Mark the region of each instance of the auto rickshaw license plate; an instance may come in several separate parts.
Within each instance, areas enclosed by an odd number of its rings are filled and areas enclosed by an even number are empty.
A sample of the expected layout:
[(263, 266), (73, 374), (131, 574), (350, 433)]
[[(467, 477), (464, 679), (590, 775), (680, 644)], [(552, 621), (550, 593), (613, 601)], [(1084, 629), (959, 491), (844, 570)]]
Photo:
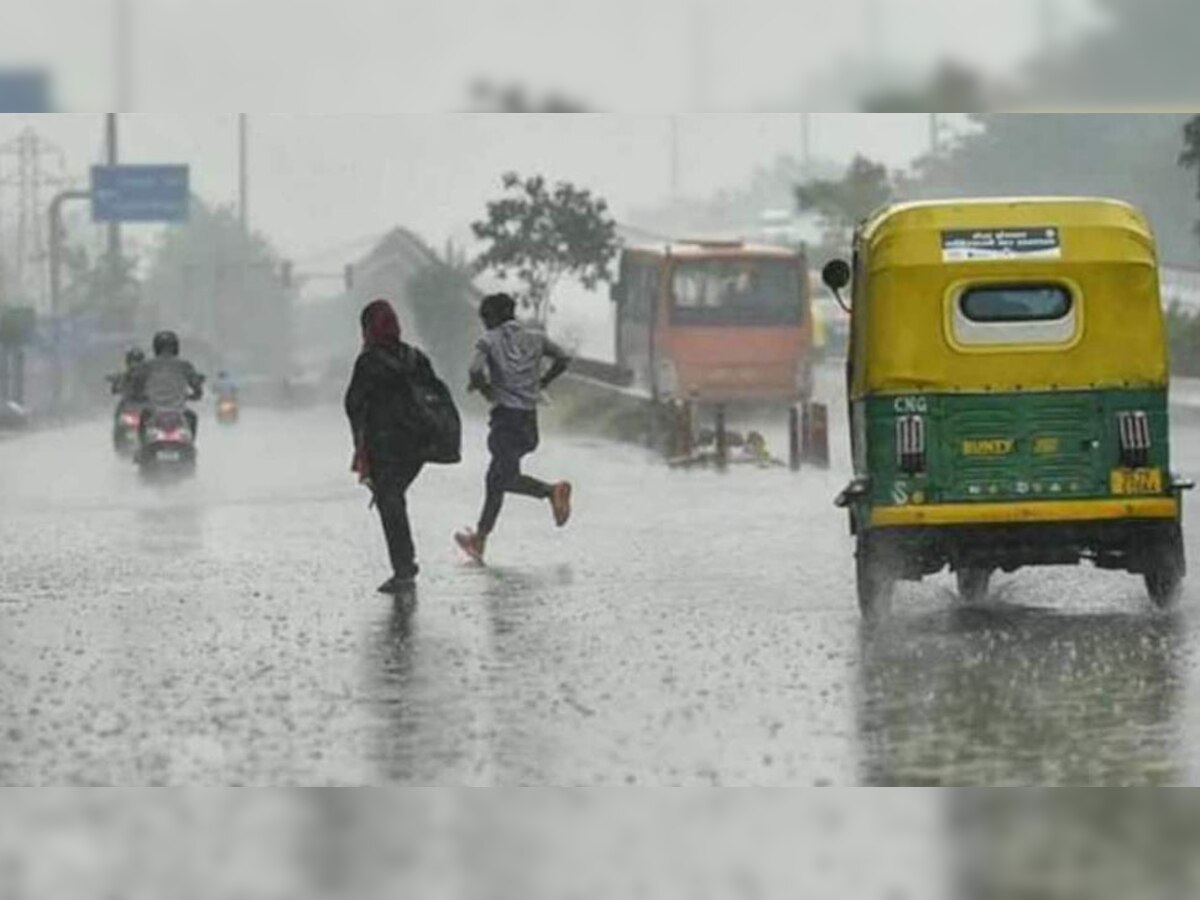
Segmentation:
[(1144, 468), (1132, 469), (1125, 468), (1111, 470), (1111, 490), (1113, 494), (1125, 496), (1136, 495), (1159, 494), (1163, 492), (1163, 481), (1162, 470), (1158, 468)]

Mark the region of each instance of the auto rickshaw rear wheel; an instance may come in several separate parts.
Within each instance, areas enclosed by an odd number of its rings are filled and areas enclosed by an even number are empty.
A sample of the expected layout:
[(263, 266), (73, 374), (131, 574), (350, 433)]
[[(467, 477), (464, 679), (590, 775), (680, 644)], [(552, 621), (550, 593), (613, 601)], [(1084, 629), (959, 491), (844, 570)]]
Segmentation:
[(962, 568), (955, 571), (958, 593), (961, 601), (967, 604), (975, 604), (980, 603), (987, 598), (992, 572), (989, 568)]
[(873, 534), (859, 534), (856, 545), (856, 582), (858, 599), (861, 615), (868, 620), (875, 620), (887, 616), (890, 612), (897, 579), (898, 562), (897, 555), (887, 542)]
[(1173, 607), (1178, 601), (1182, 591), (1182, 581), (1187, 569), (1180, 526), (1176, 524), (1157, 544), (1152, 551), (1143, 577), (1147, 591), (1153, 603), (1162, 610)]

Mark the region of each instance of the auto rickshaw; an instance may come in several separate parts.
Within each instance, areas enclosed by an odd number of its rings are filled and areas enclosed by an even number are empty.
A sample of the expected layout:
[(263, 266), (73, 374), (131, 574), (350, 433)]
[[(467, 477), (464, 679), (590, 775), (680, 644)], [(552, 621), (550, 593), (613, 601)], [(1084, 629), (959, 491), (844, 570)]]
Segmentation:
[(984, 599), (993, 571), (1090, 561), (1097, 567), (1141, 574), (1153, 603), (1165, 608), (1177, 600), (1185, 570), (1180, 493), (1193, 485), (1170, 474), (1167, 346), (1154, 239), (1145, 216), (1127, 204), (1107, 199), (1025, 198), (901, 203), (881, 209), (855, 229), (853, 264), (835, 259), (822, 274), (835, 296), (851, 283), (851, 332), (847, 377), (854, 479), (836, 501), (847, 510), (856, 544), (857, 593), (865, 617), (888, 611), (897, 580), (917, 580), (950, 566), (965, 601)]

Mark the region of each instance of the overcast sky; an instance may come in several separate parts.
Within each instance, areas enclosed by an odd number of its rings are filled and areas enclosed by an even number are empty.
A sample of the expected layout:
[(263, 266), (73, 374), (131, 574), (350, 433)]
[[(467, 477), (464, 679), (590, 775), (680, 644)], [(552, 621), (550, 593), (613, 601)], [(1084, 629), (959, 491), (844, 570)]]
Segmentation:
[[(653, 0), (429, 0), (126, 0), (133, 14), (130, 108), (167, 111), (122, 116), (122, 156), (125, 161), (190, 163), (195, 191), (210, 202), (232, 203), (236, 194), (235, 116), (222, 110), (298, 110), (251, 115), (251, 220), (285, 253), (302, 261), (307, 253), (405, 224), (437, 243), (465, 232), (507, 169), (575, 180), (607, 195), (619, 215), (667, 199), (670, 184), (667, 110), (789, 108), (817, 80), (828, 83), (872, 67), (915, 71), (949, 55), (995, 74), (1009, 74), (1048, 38), (1066, 41), (1098, 25), (1089, 0), (839, 0)], [(60, 108), (103, 110), (114, 104), (113, 9), (120, 0), (39, 0), (9, 11), (0, 32), (0, 64), (32, 63), (52, 68)], [(754, 168), (800, 146), (800, 114), (713, 113), (680, 120), (682, 193), (700, 197), (744, 183)], [(823, 112), (814, 118), (814, 152), (843, 163), (857, 151), (899, 167), (927, 148), (928, 130), (924, 116), (867, 117)], [(470, 82), (477, 77), (527, 85), (536, 93), (559, 91), (615, 115), (541, 117), (445, 114), (470, 106)], [(100, 152), (102, 121), (98, 112), (40, 117), (0, 116), (0, 142), (32, 124), (64, 149), (71, 173), (82, 177)], [(133, 240), (152, 233), (131, 227)]]
[(0, 61), (49, 65), (55, 71), (61, 108), (102, 110), (115, 105), (114, 8), (124, 1), (130, 10), (132, 92), (124, 109), (212, 111), (235, 109), (283, 111), (443, 111), (465, 107), (470, 80), (480, 77), (525, 83), (540, 91), (559, 89), (598, 108), (625, 111), (775, 108), (792, 109), (805, 84), (846, 67), (883, 64), (922, 67), (949, 56), (993, 74), (1007, 73), (1051, 39), (1066, 39), (1098, 23), (1090, 0), (855, 0), (511, 0), (38, 0), (8, 4), (0, 34)]
[[(303, 260), (307, 254), (403, 224), (438, 242), (465, 235), (468, 223), (481, 214), (485, 200), (498, 192), (500, 175), (509, 169), (571, 180), (594, 188), (608, 198), (619, 215), (667, 199), (670, 192), (669, 117), (661, 115), (501, 115), (497, 114), (289, 115), (250, 115), (250, 219), (285, 253)], [(684, 194), (706, 196), (719, 188), (743, 184), (756, 165), (768, 163), (779, 154), (798, 151), (801, 127), (799, 114), (705, 114), (679, 118), (681, 186)], [(180, 162), (192, 165), (194, 191), (213, 204), (234, 203), (237, 190), (236, 115), (121, 115), (121, 157), (128, 162)], [(927, 123), (924, 115), (817, 114), (813, 118), (814, 151), (843, 161), (858, 151), (900, 167), (927, 146)], [(0, 116), (0, 143), (31, 125), (66, 152), (70, 173), (84, 179), (88, 165), (100, 157), (104, 116), (80, 113), (45, 116)], [(147, 228), (133, 227), (130, 235), (147, 234)]]

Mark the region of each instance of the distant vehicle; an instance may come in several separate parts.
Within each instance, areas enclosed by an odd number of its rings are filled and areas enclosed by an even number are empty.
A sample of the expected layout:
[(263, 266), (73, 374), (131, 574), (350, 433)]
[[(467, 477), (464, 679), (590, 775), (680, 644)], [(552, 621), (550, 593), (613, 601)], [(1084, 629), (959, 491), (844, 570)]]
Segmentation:
[(237, 398), (233, 396), (220, 397), (216, 402), (216, 417), (218, 422), (222, 424), (236, 424), (239, 419), (239, 404)]
[(136, 405), (122, 401), (117, 407), (114, 413), (112, 439), (115, 451), (121, 456), (131, 456), (136, 452), (138, 445), (138, 434), (141, 418), (141, 411)]
[(854, 480), (839, 498), (856, 536), (858, 600), (867, 617), (887, 611), (896, 579), (916, 580), (949, 566), (956, 574), (960, 594), (968, 601), (984, 598), (993, 571), (1091, 560), (1097, 567), (1141, 574), (1153, 603), (1167, 607), (1177, 599), (1185, 572), (1180, 492), (1192, 485), (1170, 474), (1167, 344), (1158, 286), (1155, 244), (1146, 217), (1130, 206), (1110, 199), (1028, 199), (899, 203), (877, 213), (856, 229), (853, 262), (833, 261), (823, 275), (833, 291), (852, 285), (850, 354), (847, 367)]
[(812, 324), (806, 259), (803, 251), (731, 241), (695, 241), (625, 249), (621, 257), (619, 279), (611, 291), (616, 304), (616, 363), (634, 373), (635, 381), (658, 398), (713, 404), (776, 401), (791, 403), (807, 401), (812, 394)]
[(0, 429), (21, 429), (26, 427), (30, 424), (31, 418), (29, 411), (24, 407), (14, 401), (0, 401)]

